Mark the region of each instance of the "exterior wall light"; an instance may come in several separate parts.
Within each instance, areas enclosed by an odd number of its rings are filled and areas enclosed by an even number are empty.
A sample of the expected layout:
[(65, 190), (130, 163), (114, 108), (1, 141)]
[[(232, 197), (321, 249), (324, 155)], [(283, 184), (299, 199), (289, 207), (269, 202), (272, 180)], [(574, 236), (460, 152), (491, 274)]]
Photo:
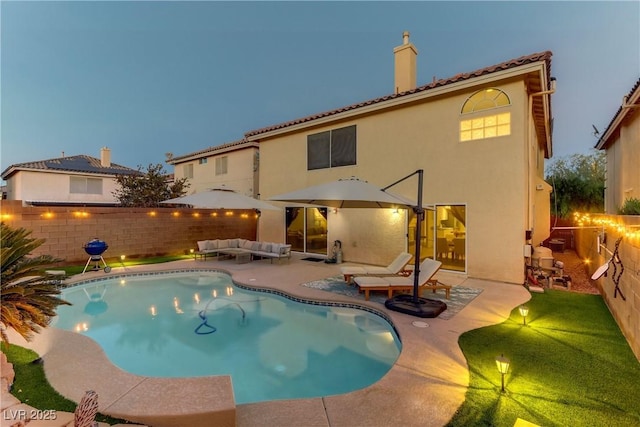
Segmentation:
[(508, 372), (510, 365), (510, 360), (503, 355), (496, 357), (495, 361), (496, 361), (497, 368), (501, 375), (501, 392), (505, 392), (504, 382), (504, 378), (505, 376)]
[(522, 305), (519, 307), (519, 312), (520, 314), (523, 318), (523, 324), (526, 325), (526, 318), (529, 312), (528, 306)]

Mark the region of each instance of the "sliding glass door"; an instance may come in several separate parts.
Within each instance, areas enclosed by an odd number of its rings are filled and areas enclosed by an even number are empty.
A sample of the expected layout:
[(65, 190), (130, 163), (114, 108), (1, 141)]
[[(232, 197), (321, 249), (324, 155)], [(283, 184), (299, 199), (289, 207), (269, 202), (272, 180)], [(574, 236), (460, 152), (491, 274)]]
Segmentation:
[(286, 243), (291, 244), (293, 251), (326, 255), (327, 251), (327, 208), (315, 208), (287, 207), (285, 216), (286, 222)]
[(436, 259), (442, 262), (442, 269), (458, 271), (466, 271), (466, 205), (437, 205), (435, 212), (436, 220), (435, 245)]

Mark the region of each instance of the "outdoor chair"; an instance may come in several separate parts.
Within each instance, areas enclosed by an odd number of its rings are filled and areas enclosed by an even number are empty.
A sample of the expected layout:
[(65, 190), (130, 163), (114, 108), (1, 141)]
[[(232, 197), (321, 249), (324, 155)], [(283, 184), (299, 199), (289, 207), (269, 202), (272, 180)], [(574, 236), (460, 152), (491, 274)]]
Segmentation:
[(453, 239), (454, 253), (454, 259), (461, 260), (465, 258), (466, 256), (466, 239), (462, 238), (455, 238)]
[[(357, 276), (353, 279), (355, 284), (365, 293), (365, 300), (369, 300), (370, 291), (380, 290), (388, 292), (388, 298), (392, 297), (394, 291), (402, 291), (411, 292), (414, 288), (414, 272), (406, 277), (399, 276), (391, 277)], [(418, 284), (419, 290), (430, 289), (435, 293), (437, 289), (444, 289), (447, 300), (449, 299), (451, 286), (442, 283), (433, 278), (441, 266), (442, 262), (427, 258), (420, 263), (420, 270)]]
[(440, 259), (448, 259), (452, 248), (451, 247), (449, 243), (448, 239), (447, 239), (443, 237), (439, 237), (436, 242), (436, 246), (439, 260)]
[(394, 276), (400, 274), (411, 259), (412, 255), (406, 252), (401, 252), (387, 267), (375, 266), (349, 266), (341, 267), (341, 273), (343, 274), (345, 282), (350, 283), (354, 276)]

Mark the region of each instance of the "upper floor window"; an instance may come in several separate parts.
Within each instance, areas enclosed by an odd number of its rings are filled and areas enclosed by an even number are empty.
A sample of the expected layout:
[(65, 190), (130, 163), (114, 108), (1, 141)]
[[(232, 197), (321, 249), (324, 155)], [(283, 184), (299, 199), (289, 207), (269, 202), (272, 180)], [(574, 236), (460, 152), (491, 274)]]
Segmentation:
[(193, 179), (193, 164), (191, 163), (189, 164), (187, 164), (183, 165), (183, 172), (184, 178), (188, 178)]
[(307, 165), (309, 170), (352, 165), (356, 165), (356, 125), (331, 130), (307, 136)]
[(222, 156), (224, 157), (217, 157), (215, 160), (215, 175), (220, 175), (227, 174), (228, 157), (226, 156)]
[(94, 178), (80, 177), (70, 176), (70, 193), (79, 194), (96, 194), (101, 195), (103, 192), (103, 180), (100, 178)]
[(207, 158), (200, 158), (199, 160), (199, 164), (207, 164), (208, 160)]
[[(482, 139), (500, 136), (510, 135), (510, 112), (496, 113), (497, 114), (483, 115), (475, 114), (467, 119), (460, 120), (460, 141), (465, 141)], [(509, 98), (503, 91), (495, 88), (490, 88), (478, 91), (471, 95), (464, 104), (461, 111), (463, 115), (481, 112), (505, 106), (511, 105)]]
[(462, 114), (476, 112), (493, 108), (510, 105), (510, 100), (506, 94), (499, 89), (493, 88), (490, 88), (478, 91), (471, 95), (464, 104), (461, 112)]

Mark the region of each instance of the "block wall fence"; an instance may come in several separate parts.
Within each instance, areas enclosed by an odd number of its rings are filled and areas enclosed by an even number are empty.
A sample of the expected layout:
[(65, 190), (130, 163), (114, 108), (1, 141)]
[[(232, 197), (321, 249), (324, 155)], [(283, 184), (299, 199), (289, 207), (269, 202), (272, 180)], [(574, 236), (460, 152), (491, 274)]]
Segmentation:
[(33, 256), (47, 254), (64, 260), (61, 265), (84, 263), (90, 258), (82, 246), (94, 238), (105, 241), (109, 248), (103, 255), (105, 259), (118, 258), (123, 255), (129, 258), (185, 254), (191, 249), (197, 249), (197, 241), (211, 239), (242, 238), (256, 240), (258, 216), (254, 210), (219, 210), (179, 208), (67, 207), (56, 206), (46, 207), (23, 206), (21, 201), (2, 200), (0, 211), (2, 222), (13, 228), (24, 228), (33, 232), (30, 237), (46, 239), (45, 243), (33, 252)]
[[(593, 274), (598, 268), (610, 260), (615, 249), (615, 242), (622, 236), (618, 250), (618, 256), (624, 268), (622, 275), (617, 274), (619, 292), (615, 295), (616, 286), (613, 274), (613, 267), (610, 265), (606, 275), (595, 281), (603, 298), (634, 353), (640, 362), (640, 217), (635, 216), (595, 215), (591, 214), (584, 228), (576, 230), (576, 252), (581, 258), (590, 260), (587, 265), (589, 275)], [(601, 241), (604, 234), (607, 238), (598, 251), (598, 235)], [(621, 271), (621, 267), (617, 267), (617, 273)], [(620, 292), (625, 296), (626, 300), (622, 298)]]

